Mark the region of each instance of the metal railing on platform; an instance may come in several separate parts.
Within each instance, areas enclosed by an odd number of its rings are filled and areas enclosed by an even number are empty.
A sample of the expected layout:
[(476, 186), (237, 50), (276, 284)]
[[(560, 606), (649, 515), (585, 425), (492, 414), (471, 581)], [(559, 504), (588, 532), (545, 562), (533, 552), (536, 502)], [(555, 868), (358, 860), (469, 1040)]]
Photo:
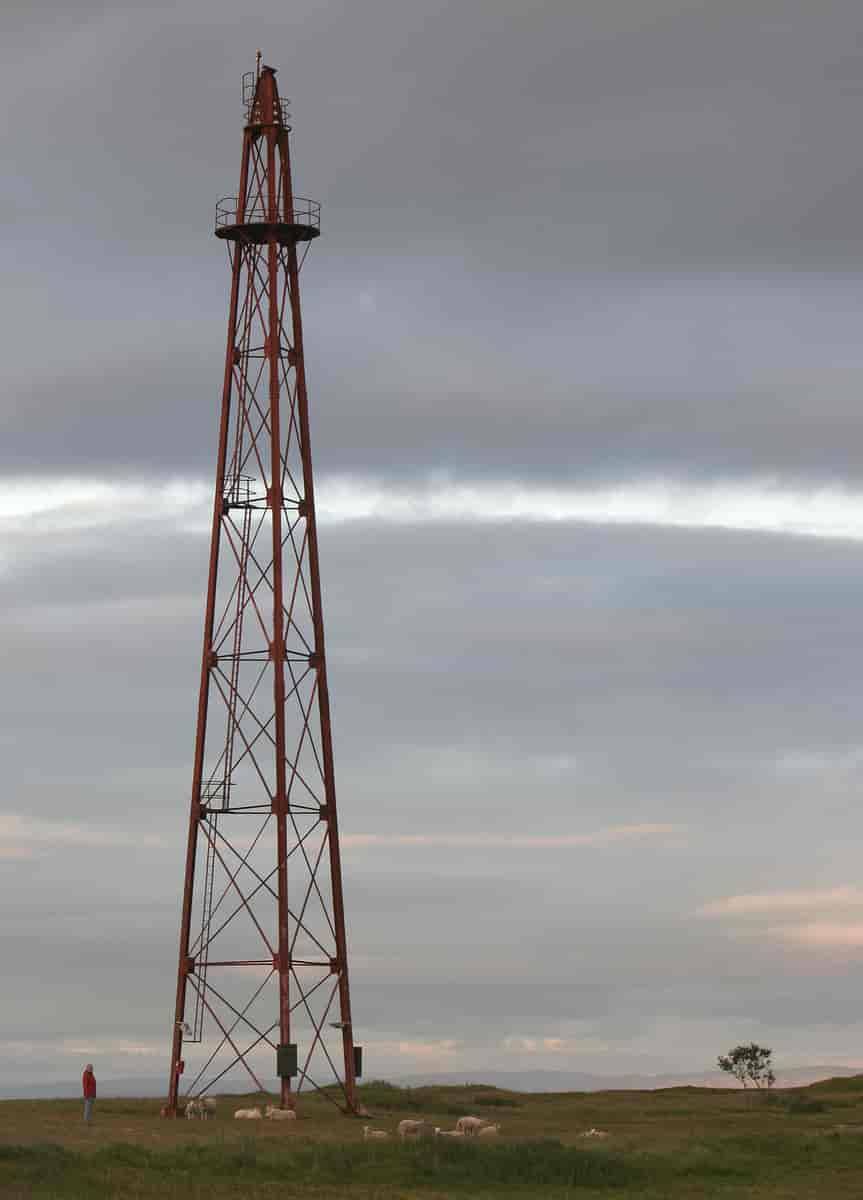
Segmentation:
[[(239, 198), (235, 196), (221, 198), (216, 205), (215, 224), (216, 230), (238, 225), (271, 223), (268, 208), (263, 203), (257, 202), (245, 206), (241, 218), (238, 218), (239, 208)], [(316, 230), (320, 230), (320, 203), (303, 197), (294, 197), (291, 210), (285, 211), (280, 206), (275, 219), (276, 223), (308, 227)]]

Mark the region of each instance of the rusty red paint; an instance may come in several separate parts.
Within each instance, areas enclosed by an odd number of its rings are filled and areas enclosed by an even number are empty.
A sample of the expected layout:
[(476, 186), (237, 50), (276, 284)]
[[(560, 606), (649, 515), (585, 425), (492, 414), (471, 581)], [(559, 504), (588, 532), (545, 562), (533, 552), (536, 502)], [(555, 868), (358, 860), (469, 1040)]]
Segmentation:
[[(241, 1069), (260, 1088), (266, 1075), (251, 1063), (252, 1052), (295, 1042), (302, 1064), (297, 1091), (337, 1084), (344, 1111), (356, 1112), (354, 1059), (332, 742), (299, 289), (300, 255), (319, 233), (319, 206), (293, 196), (286, 103), (280, 99), (273, 69), (263, 66), (245, 90), (246, 114), (238, 196), (217, 207), (216, 235), (228, 245), (232, 273), (213, 512), (167, 1111), (176, 1114), (183, 1059), (212, 1036), (214, 1046), (190, 1072), (189, 1094), (204, 1093), (233, 1069)], [(343, 1067), (338, 1066), (326, 1044), (331, 1027), (338, 1027)], [(280, 1080), (281, 1104), (295, 1106), (290, 1079)], [(217, 988), (208, 972), (220, 969)]]

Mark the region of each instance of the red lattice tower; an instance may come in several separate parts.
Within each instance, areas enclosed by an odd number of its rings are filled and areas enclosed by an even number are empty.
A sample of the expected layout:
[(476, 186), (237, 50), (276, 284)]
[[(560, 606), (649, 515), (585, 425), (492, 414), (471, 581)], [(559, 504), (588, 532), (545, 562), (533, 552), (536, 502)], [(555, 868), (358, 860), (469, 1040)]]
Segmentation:
[(238, 196), (217, 205), (216, 234), (228, 247), (232, 273), (181, 930), (167, 1113), (176, 1114), (179, 1095), (201, 1096), (240, 1072), (260, 1092), (276, 1077), (281, 1106), (295, 1107), (295, 1093), (314, 1087), (353, 1113), (359, 1061), (352, 1034), (347, 958), (298, 275), (311, 241), (319, 235), (319, 205), (292, 194), (287, 104), (279, 98), (274, 70), (259, 63), (256, 73), (244, 77), (245, 124)]

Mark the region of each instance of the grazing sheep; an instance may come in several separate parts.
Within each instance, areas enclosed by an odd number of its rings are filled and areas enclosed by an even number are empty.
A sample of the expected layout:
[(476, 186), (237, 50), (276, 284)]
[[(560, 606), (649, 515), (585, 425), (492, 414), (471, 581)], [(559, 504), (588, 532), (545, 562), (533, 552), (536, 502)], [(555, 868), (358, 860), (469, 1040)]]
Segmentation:
[(202, 1115), (202, 1110), (200, 1102), (195, 1099), (189, 1099), (186, 1104), (184, 1111), (184, 1114), (187, 1120), (193, 1119)]
[(456, 1129), (464, 1134), (468, 1136), (475, 1136), (485, 1124), (484, 1120), (475, 1116), (465, 1116), (459, 1118), (456, 1123)]
[(363, 1125), (363, 1136), (364, 1140), (382, 1140), (389, 1139), (390, 1136), (388, 1132), (381, 1130), (374, 1129), (367, 1125)]
[(262, 1120), (262, 1113), (259, 1107), (254, 1107), (252, 1108), (245, 1108), (236, 1110), (234, 1114), (234, 1119), (239, 1119)]
[(494, 1124), (492, 1125), (484, 1125), (478, 1132), (478, 1136), (482, 1138), (488, 1138), (497, 1137), (500, 1132), (500, 1124)]
[(421, 1120), (413, 1120), (405, 1119), (400, 1122), (397, 1129), (398, 1134), (401, 1139), (412, 1137), (420, 1138), (422, 1137), (434, 1137), (434, 1130), (432, 1126)]
[(217, 1107), (217, 1101), (215, 1097), (206, 1096), (199, 1099), (199, 1103), (201, 1110), (201, 1117), (206, 1120), (210, 1116), (215, 1114)]
[(278, 1121), (287, 1121), (296, 1120), (296, 1112), (291, 1109), (283, 1109), (275, 1107), (271, 1105), (267, 1105), (265, 1109), (264, 1115), (266, 1119)]

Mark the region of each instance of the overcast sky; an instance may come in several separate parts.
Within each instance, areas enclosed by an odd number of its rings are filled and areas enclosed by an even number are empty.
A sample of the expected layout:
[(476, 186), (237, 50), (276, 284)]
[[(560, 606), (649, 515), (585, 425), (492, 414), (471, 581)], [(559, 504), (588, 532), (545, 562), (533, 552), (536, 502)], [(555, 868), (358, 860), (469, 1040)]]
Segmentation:
[(0, 18), (0, 102), (5, 180), (0, 242), (0, 546), (3, 786), (0, 795), (0, 1075), (10, 1082), (70, 1078), (89, 1057), (103, 1076), (166, 1074), (229, 275), (224, 247), (211, 236), (215, 200), (236, 190), (242, 131), (241, 79), (260, 45), (292, 104), (295, 188), (322, 201), (322, 231), (301, 276), (357, 1036), (370, 1074), (547, 1066), (600, 1072), (702, 1070), (735, 1041), (770, 1044), (780, 1064), (863, 1063), (858, 997), (863, 978), (863, 885), (860, 881), (863, 558), (861, 5), (844, 0), (274, 0), (151, 3), (6, 0)]

